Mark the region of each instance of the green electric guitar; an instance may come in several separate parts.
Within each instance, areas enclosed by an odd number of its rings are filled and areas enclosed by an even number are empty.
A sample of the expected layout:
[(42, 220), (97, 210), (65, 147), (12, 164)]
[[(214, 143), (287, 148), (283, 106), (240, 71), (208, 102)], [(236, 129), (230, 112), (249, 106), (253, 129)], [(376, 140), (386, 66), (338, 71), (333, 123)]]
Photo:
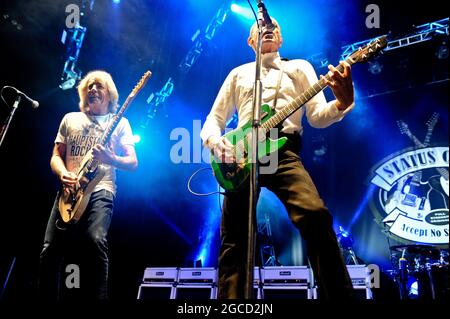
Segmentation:
[[(251, 143), (252, 122), (250, 121), (243, 126), (224, 135), (223, 138), (226, 138), (233, 146), (237, 161), (233, 163), (224, 163), (213, 154), (211, 154), (211, 164), (215, 177), (222, 188), (228, 191), (234, 191), (240, 188), (246, 181), (250, 174), (252, 161), (249, 150)], [(258, 160), (280, 149), (286, 143), (287, 138), (272, 139), (267, 136), (271, 129), (278, 127), (290, 116), (317, 94), (327, 87), (325, 79), (321, 79), (310, 87), (303, 93), (277, 112), (273, 110), (266, 104), (261, 106), (262, 111), (258, 147)], [(374, 40), (365, 46), (360, 48), (348, 56), (345, 61), (350, 65), (368, 60), (387, 46), (387, 40), (385, 35)], [(342, 73), (343, 67), (338, 64), (337, 69)], [(328, 74), (323, 78), (330, 79)]]

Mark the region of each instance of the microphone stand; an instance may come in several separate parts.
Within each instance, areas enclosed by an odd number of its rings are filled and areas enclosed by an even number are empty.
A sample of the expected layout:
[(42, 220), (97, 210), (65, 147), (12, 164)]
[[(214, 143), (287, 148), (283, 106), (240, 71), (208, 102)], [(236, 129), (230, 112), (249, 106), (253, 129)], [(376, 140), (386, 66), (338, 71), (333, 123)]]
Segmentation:
[(21, 99), (21, 95), (17, 95), (16, 99), (13, 105), (10, 113), (2, 127), (0, 133), (0, 148), (2, 144), (7, 132), (9, 128), (9, 126), (16, 110), (17, 109)]
[(244, 299), (254, 299), (253, 287), (254, 275), (255, 243), (256, 230), (256, 210), (258, 198), (258, 183), (259, 169), (258, 148), (259, 132), (261, 117), (262, 84), (260, 79), (261, 61), (261, 47), (263, 20), (261, 17), (262, 13), (262, 7), (258, 6), (258, 13), (260, 13), (258, 19), (258, 39), (256, 49), (256, 59), (255, 78), (253, 90), (253, 102), (252, 106), (253, 110), (253, 114), (251, 140), (251, 149), (249, 153), (252, 167), (250, 174), (250, 194), (249, 199), (248, 222), (247, 250), (246, 269), (246, 282), (244, 294)]

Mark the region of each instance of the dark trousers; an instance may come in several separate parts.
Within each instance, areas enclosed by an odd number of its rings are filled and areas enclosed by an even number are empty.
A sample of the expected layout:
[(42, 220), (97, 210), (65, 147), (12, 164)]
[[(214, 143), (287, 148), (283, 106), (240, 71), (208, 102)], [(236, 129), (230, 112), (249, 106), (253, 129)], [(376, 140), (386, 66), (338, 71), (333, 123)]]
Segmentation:
[[(58, 195), (55, 201), (47, 225), (43, 247), (40, 256), (39, 283), (39, 294), (42, 299), (51, 300), (64, 299), (63, 291), (78, 290), (80, 291), (69, 295), (86, 299), (108, 299), (108, 268), (109, 264), (107, 236), (113, 211), (114, 194), (106, 190), (101, 190), (92, 194), (85, 212), (77, 223), (69, 226), (64, 230), (56, 227), (56, 223), (59, 218), (58, 201)], [(73, 287), (78, 280), (79, 288)], [(75, 258), (72, 265), (70, 258)]]
[[(299, 231), (306, 244), (308, 257), (318, 284), (320, 298), (326, 300), (351, 298), (353, 294), (352, 284), (340, 250), (336, 236), (332, 226), (332, 217), (322, 201), (312, 180), (300, 161), (298, 141), (292, 141), (284, 150), (279, 152), (279, 164), (276, 173), (272, 174), (260, 175), (259, 183), (276, 194), (285, 206), (292, 222)], [(219, 276), (218, 299), (227, 299), (244, 298), (246, 253), (247, 247), (247, 229), (249, 194), (247, 190), (236, 192), (228, 192), (224, 197), (221, 226), (221, 247), (219, 257)]]

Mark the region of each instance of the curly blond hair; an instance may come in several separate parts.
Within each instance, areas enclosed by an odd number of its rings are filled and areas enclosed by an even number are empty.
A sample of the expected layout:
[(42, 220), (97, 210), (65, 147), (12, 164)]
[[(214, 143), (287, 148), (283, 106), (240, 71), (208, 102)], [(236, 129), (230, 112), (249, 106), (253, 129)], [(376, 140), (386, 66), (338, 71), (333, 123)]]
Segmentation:
[(117, 89), (111, 76), (108, 72), (101, 70), (95, 70), (88, 73), (80, 82), (77, 88), (80, 100), (79, 105), (80, 110), (85, 113), (89, 112), (88, 102), (87, 104), (88, 83), (91, 79), (98, 80), (106, 85), (106, 88), (109, 94), (110, 102), (107, 110), (111, 113), (115, 113), (118, 107), (118, 99), (119, 97)]

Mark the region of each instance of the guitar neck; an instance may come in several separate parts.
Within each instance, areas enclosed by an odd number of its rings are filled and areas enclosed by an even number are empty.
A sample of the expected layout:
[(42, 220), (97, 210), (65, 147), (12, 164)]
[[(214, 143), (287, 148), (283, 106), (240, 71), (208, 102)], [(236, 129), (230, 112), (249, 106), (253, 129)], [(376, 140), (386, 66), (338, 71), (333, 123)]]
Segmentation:
[(432, 116), (427, 123), (427, 132), (424, 141), (424, 145), (427, 146), (429, 145), (434, 128), (437, 123), (439, 117), (439, 113), (434, 112)]
[(428, 146), (430, 142), (433, 130), (433, 128), (431, 127), (429, 127), (426, 134), (423, 144), (425, 145), (423, 146)]
[[(124, 103), (113, 117), (113, 119), (108, 125), (108, 126), (102, 136), (102, 137), (98, 143), (99, 144), (103, 146), (106, 146), (115, 129), (119, 123), (121, 118), (132, 101), (134, 99), (135, 95), (130, 95)], [(86, 167), (90, 170), (95, 169), (100, 163), (98, 160), (92, 159), (88, 162)]]
[[(98, 144), (105, 146), (108, 142), (112, 134), (119, 123), (124, 114), (128, 107), (134, 99), (137, 94), (142, 88), (146, 83), (151, 75), (151, 71), (146, 71), (138, 83), (131, 92), (124, 103), (119, 109), (113, 117), (113, 119), (108, 125)], [(95, 169), (101, 162), (92, 158), (91, 158), (85, 167), (89, 170)]]
[[(328, 74), (311, 86), (303, 93), (285, 106), (268, 120), (260, 126), (267, 132), (272, 128), (276, 127), (282, 123), (286, 119), (291, 115), (302, 107), (302, 106), (316, 95), (327, 87), (325, 80), (330, 80), (330, 76)], [(355, 63), (349, 56), (345, 61), (350, 65)], [(336, 68), (340, 72), (344, 72), (344, 67), (340, 64)]]
[(129, 96), (125, 102), (119, 110), (113, 117), (113, 119), (108, 125), (108, 126), (99, 142), (99, 144), (105, 146), (108, 142), (112, 134), (119, 123), (128, 106), (131, 102), (135, 96), (131, 97)]
[(417, 137), (410, 132), (407, 132), (406, 135), (413, 141), (416, 146), (421, 147), (423, 147), (421, 148), (428, 146), (418, 140)]

